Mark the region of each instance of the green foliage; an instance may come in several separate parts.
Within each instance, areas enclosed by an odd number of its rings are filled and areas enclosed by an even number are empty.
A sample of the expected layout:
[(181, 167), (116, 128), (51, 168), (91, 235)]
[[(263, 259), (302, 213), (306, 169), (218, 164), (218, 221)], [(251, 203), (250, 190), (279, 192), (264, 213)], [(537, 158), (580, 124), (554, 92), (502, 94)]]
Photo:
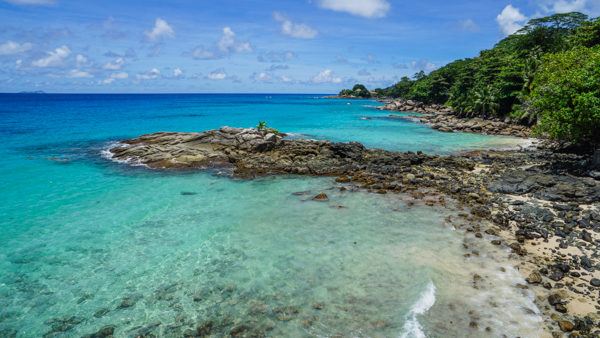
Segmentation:
[(267, 122), (265, 121), (259, 121), (258, 126), (257, 124), (256, 128), (258, 131), (263, 131), (267, 129)]
[(540, 122), (536, 129), (540, 133), (544, 133), (554, 138), (570, 140), (576, 142), (591, 142), (596, 144), (600, 143), (600, 45), (592, 48), (580, 47), (564, 52), (545, 56), (533, 84), (533, 88), (530, 98), (533, 105), (538, 111), (541, 117)]
[(360, 84), (356, 84), (352, 89), (344, 89), (340, 91), (339, 96), (346, 97), (368, 98), (372, 97), (371, 93), (364, 85)]
[(539, 122), (538, 131), (553, 137), (576, 141), (592, 141), (598, 143), (598, 137), (590, 134), (589, 125), (600, 131), (597, 121), (597, 113), (599, 105), (597, 93), (592, 89), (600, 90), (600, 68), (596, 61), (596, 46), (600, 46), (600, 19), (589, 20), (585, 14), (574, 12), (533, 19), (523, 28), (516, 33), (502, 40), (491, 49), (483, 51), (477, 57), (453, 62), (428, 74), (419, 71), (412, 79), (404, 77), (395, 85), (378, 91), (378, 95), (416, 100), (426, 103), (445, 104), (464, 116), (506, 117), (531, 125)]

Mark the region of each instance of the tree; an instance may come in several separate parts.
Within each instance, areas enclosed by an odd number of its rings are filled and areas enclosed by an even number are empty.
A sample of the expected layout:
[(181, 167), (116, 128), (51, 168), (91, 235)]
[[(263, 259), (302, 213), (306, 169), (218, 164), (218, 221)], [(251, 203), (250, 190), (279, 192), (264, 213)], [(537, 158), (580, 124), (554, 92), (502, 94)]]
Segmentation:
[(592, 48), (580, 47), (564, 52), (545, 56), (533, 84), (531, 99), (533, 106), (539, 110), (541, 118), (536, 130), (538, 133), (545, 134), (553, 138), (569, 140), (575, 142), (588, 142), (596, 144), (600, 144), (600, 45)]
[(491, 85), (479, 88), (474, 91), (474, 95), (473, 110), (478, 113), (485, 117), (489, 114), (494, 115), (497, 113), (500, 106), (498, 102), (498, 98), (496, 90), (493, 89)]
[(354, 96), (365, 98), (369, 98), (371, 97), (371, 93), (370, 92), (364, 85), (360, 84), (357, 84), (352, 88), (352, 92), (354, 93)]

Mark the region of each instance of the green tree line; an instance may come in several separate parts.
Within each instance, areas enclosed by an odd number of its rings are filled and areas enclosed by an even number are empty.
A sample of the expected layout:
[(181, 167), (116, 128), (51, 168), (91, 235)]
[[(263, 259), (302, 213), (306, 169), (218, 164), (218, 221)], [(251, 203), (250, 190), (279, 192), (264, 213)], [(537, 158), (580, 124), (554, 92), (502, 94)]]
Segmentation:
[(451, 107), (462, 116), (498, 117), (533, 126), (536, 133), (543, 136), (576, 142), (600, 143), (600, 18), (590, 19), (584, 14), (573, 12), (534, 19), (516, 33), (502, 40), (491, 49), (483, 51), (476, 57), (455, 61), (428, 74), (419, 72), (412, 78), (404, 77), (392, 87), (374, 90), (380, 96), (408, 99), (429, 103), (444, 104)]

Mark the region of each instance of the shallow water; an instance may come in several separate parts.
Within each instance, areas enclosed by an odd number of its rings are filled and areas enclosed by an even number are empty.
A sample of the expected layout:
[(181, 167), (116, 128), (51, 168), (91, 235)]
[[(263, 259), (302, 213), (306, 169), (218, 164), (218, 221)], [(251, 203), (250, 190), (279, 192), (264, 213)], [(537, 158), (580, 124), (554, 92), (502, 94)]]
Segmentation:
[[(126, 167), (103, 159), (99, 154), (109, 141), (157, 130), (200, 130), (224, 125), (251, 126), (261, 119), (283, 130), (312, 137), (362, 142), (370, 146), (398, 150), (426, 150), (440, 153), (511, 143), (512, 139), (463, 134), (443, 134), (406, 121), (360, 118), (385, 114), (366, 106), (375, 102), (316, 99), (312, 96), (126, 96), (0, 96), (0, 125), (2, 132), (0, 198), (0, 336), (36, 337), (46, 334), (71, 337), (94, 332), (104, 325), (115, 325), (117, 337), (152, 333), (159, 336), (181, 336), (185, 330), (204, 325), (216, 336), (238, 333), (274, 336), (404, 336), (408, 337), (481, 336), (536, 336), (541, 322), (530, 297), (512, 286), (522, 280), (501, 251), (489, 257), (494, 248), (474, 239), (466, 244), (482, 252), (480, 257), (464, 258), (464, 236), (445, 220), (452, 211), (421, 206), (408, 207), (401, 196), (384, 196), (359, 192), (340, 192), (330, 178), (274, 177), (249, 181), (235, 180), (213, 173), (171, 174)], [(324, 190), (330, 197), (329, 203), (315, 202), (309, 198)], [(473, 273), (484, 277), (474, 290)]]

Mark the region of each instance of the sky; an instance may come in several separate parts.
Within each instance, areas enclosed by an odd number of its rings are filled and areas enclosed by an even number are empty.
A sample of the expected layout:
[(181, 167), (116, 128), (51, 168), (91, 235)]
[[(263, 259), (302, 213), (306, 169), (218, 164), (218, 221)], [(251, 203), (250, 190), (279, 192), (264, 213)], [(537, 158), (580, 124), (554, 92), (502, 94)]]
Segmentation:
[(411, 76), (421, 70), (429, 72), (454, 60), (477, 56), (480, 50), (491, 48), (495, 43), (519, 29), (529, 19), (559, 12), (580, 11), (593, 17), (600, 16), (600, 0), (353, 0), (166, 0), (0, 0), (0, 92), (41, 91), (57, 93), (335, 93), (358, 82), (372, 88), (389, 86), (404, 76)]

